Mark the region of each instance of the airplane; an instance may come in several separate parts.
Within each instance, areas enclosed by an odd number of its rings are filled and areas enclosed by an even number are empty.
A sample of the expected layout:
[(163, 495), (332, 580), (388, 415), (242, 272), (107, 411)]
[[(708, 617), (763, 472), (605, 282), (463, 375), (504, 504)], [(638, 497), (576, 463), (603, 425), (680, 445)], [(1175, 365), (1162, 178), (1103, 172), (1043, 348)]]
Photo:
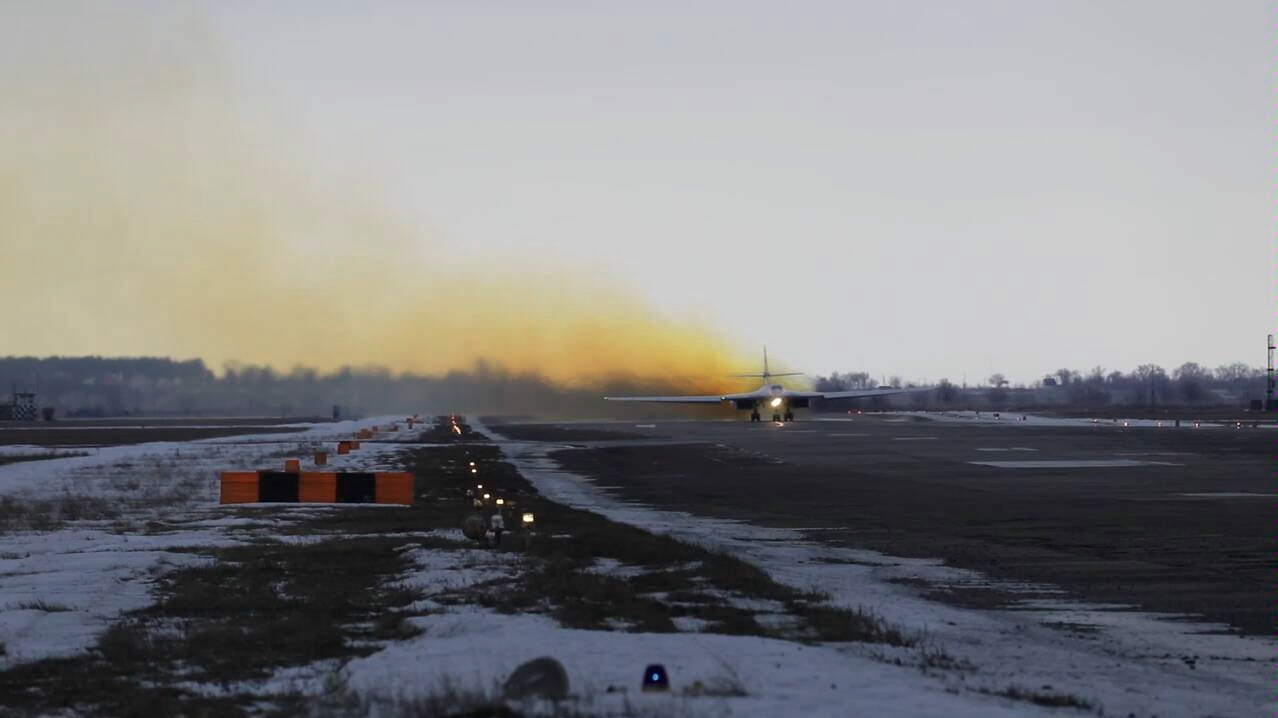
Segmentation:
[(927, 388), (897, 388), (882, 386), (876, 389), (824, 392), (808, 392), (791, 390), (769, 381), (774, 377), (802, 375), (798, 372), (773, 373), (769, 370), (766, 347), (763, 349), (763, 372), (759, 374), (732, 375), (736, 377), (762, 378), (764, 382), (758, 389), (749, 392), (719, 395), (649, 396), (632, 396), (602, 397), (609, 401), (704, 404), (714, 404), (732, 401), (738, 411), (751, 410), (751, 422), (761, 422), (760, 408), (771, 409), (773, 422), (794, 422), (793, 409), (808, 408), (812, 399), (842, 399), (863, 398), (931, 390)]

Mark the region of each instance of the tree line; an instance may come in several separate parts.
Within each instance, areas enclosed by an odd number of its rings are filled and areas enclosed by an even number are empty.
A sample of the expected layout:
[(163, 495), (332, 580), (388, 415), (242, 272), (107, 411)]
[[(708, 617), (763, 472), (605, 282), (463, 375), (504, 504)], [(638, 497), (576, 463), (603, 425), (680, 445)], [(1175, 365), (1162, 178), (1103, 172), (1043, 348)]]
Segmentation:
[[(919, 395), (906, 403), (936, 405), (971, 403), (995, 406), (1015, 404), (1019, 406), (1057, 406), (1079, 408), (1101, 408), (1113, 406), (1199, 406), (1244, 407), (1264, 398), (1268, 377), (1265, 369), (1238, 362), (1210, 369), (1194, 362), (1187, 362), (1169, 372), (1158, 364), (1143, 364), (1128, 372), (1094, 367), (1089, 371), (1061, 368), (1029, 384), (1011, 384), (1001, 372), (993, 374), (977, 387), (957, 386), (948, 379), (941, 379), (930, 393)], [(839, 391), (875, 388), (876, 384), (867, 372), (837, 373), (815, 379), (817, 391)], [(914, 385), (893, 376), (887, 384), (894, 387)]]
[[(217, 374), (199, 359), (182, 361), (155, 357), (0, 357), (0, 403), (9, 391), (36, 392), (39, 406), (52, 408), (58, 417), (179, 416), (331, 416), (335, 405), (345, 417), (372, 412), (453, 411), (531, 414), (541, 416), (633, 416), (641, 407), (600, 402), (601, 394), (661, 394), (689, 392), (689, 385), (620, 375), (587, 388), (562, 387), (534, 374), (515, 374), (479, 361), (469, 369), (436, 376), (396, 374), (377, 368), (349, 368), (326, 374), (303, 368), (282, 371), (262, 366), (228, 364)], [(997, 373), (978, 386), (959, 386), (945, 378), (923, 392), (858, 403), (872, 408), (1035, 407), (1069, 407), (1088, 409), (1115, 406), (1244, 406), (1264, 396), (1266, 371), (1239, 363), (1208, 369), (1190, 361), (1170, 371), (1149, 363), (1128, 371), (1059, 369), (1030, 384), (1013, 384)], [(817, 391), (869, 389), (882, 384), (864, 371), (812, 377)], [(900, 387), (915, 386), (900, 377), (889, 377), (885, 384)], [(708, 393), (722, 389), (708, 386), (699, 390)]]
[(55, 417), (94, 418), (130, 416), (265, 416), (330, 417), (336, 408), (340, 416), (423, 411), (442, 413), (457, 411), (528, 414), (548, 417), (627, 415), (625, 408), (599, 401), (602, 393), (662, 393), (680, 389), (661, 382), (619, 375), (588, 389), (562, 387), (535, 374), (513, 373), (480, 361), (467, 370), (435, 376), (396, 374), (381, 368), (347, 368), (327, 374), (304, 368), (282, 371), (265, 366), (228, 364), (217, 374), (200, 359), (182, 361), (152, 357), (89, 357), (0, 357), (0, 403), (6, 403), (9, 391), (36, 392), (38, 405), (54, 409)]

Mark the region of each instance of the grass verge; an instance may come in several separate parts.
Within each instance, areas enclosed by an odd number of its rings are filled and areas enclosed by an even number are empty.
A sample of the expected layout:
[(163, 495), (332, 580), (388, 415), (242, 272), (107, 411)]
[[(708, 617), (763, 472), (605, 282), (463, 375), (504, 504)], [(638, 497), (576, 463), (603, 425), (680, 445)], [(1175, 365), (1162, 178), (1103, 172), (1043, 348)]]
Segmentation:
[[(173, 715), (242, 716), (255, 712), (261, 701), (253, 682), (269, 678), (277, 669), (370, 654), (381, 641), (405, 638), (416, 633), (400, 611), (417, 597), (393, 583), (407, 567), (401, 548), (405, 540), (377, 537), (354, 537), (311, 544), (267, 544), (208, 551), (209, 563), (175, 571), (159, 579), (157, 604), (129, 615), (104, 633), (93, 650), (82, 656), (23, 664), (0, 673), (0, 695), (8, 696), (5, 708), (17, 715), (72, 709), (116, 716)], [(219, 687), (212, 694), (199, 685)]]
[(985, 689), (977, 689), (978, 693), (1031, 703), (1037, 705), (1047, 707), (1072, 708), (1087, 711), (1098, 711), (1097, 705), (1091, 701), (1071, 694), (1055, 693), (1048, 685), (1039, 691), (1013, 685), (1001, 690)]

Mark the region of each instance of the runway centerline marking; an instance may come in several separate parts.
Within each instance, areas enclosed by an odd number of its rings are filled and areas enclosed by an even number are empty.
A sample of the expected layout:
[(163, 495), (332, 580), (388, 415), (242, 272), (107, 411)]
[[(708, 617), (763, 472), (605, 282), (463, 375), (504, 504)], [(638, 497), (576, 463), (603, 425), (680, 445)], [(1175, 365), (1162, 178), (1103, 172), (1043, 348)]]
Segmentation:
[(974, 461), (969, 464), (1003, 468), (1031, 469), (1036, 468), (1115, 468), (1149, 466), (1185, 466), (1182, 464), (1167, 462), (1116, 459), (1114, 460), (1046, 460), (1024, 461)]
[(933, 440), (939, 439), (937, 436), (906, 436), (902, 437), (892, 437), (892, 440), (897, 441), (910, 441)]
[(1037, 452), (1038, 449), (1026, 447), (985, 447), (983, 448), (975, 448), (974, 451), (987, 452)]
[(868, 437), (873, 435), (870, 433), (832, 433), (827, 436), (834, 437)]

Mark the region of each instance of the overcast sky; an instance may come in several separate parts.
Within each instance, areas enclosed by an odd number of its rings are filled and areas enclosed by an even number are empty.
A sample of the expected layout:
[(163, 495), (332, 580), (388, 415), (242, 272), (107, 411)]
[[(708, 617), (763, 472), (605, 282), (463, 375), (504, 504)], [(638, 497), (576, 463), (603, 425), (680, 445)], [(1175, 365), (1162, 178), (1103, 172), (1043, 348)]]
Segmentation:
[(229, 57), (236, 88), (314, 142), (316, 176), (355, 169), (383, 182), (394, 206), (455, 251), (513, 264), (534, 256), (629, 283), (667, 313), (708, 319), (746, 347), (763, 344), (796, 369), (815, 373), (861, 369), (919, 379), (982, 380), (995, 370), (1028, 382), (1057, 367), (1128, 369), (1145, 362), (1264, 363), (1264, 338), (1275, 326), (1274, 3), (1253, 1), (797, 2), (275, 2), (201, 4)]

